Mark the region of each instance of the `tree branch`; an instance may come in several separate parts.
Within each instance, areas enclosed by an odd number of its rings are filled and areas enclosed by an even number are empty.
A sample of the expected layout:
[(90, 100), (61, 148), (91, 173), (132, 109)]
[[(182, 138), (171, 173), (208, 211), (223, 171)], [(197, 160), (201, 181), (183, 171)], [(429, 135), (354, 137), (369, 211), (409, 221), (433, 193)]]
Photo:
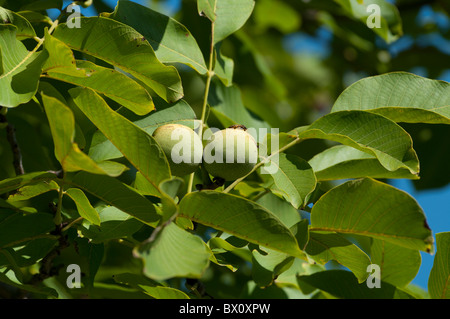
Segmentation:
[(6, 123), (6, 133), (8, 142), (10, 145), (13, 155), (13, 164), (15, 171), (16, 175), (21, 175), (25, 174), (22, 162), (22, 156), (20, 148), (17, 142), (14, 126), (7, 121), (6, 115), (4, 115), (2, 111), (4, 107), (0, 107), (0, 123)]

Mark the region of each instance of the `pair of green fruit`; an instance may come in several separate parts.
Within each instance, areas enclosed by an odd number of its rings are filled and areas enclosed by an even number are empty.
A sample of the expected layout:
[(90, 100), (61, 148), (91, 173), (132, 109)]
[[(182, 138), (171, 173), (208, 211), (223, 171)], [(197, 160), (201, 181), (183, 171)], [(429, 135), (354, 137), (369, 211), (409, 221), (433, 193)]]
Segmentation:
[(167, 124), (159, 127), (154, 131), (153, 136), (161, 147), (167, 158), (173, 176), (184, 176), (196, 172), (201, 162), (207, 172), (214, 177), (229, 181), (235, 180), (248, 174), (253, 168), (256, 163), (258, 150), (257, 144), (254, 138), (242, 126), (235, 126), (218, 131), (214, 133), (204, 147), (201, 138), (190, 128), (184, 125), (178, 124)]

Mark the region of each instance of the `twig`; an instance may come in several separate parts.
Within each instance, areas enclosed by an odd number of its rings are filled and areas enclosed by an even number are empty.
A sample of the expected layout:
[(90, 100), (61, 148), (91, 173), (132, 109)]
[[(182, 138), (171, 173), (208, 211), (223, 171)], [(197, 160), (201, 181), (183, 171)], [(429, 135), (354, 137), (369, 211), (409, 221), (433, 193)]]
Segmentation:
[[(214, 22), (211, 22), (211, 39), (209, 57), (209, 64), (204, 94), (202, 108), (199, 132), (198, 134), (201, 140), (203, 140), (203, 126), (205, 125), (206, 117), (206, 112), (208, 101), (208, 97), (210, 89), (211, 82), (214, 75), (215, 74), (213, 70), (214, 64), (214, 32), (215, 26)], [(195, 173), (192, 173), (189, 177), (187, 192), (190, 193), (192, 190), (193, 182)]]
[[(6, 115), (0, 113), (0, 123), (5, 123), (7, 124), (6, 128), (6, 132), (8, 143), (10, 144), (13, 155), (13, 164), (15, 171), (16, 175), (21, 175), (25, 174), (22, 161), (22, 156), (20, 148), (17, 142), (14, 126), (7, 121)], [(2, 108), (4, 107), (0, 107), (0, 111)]]

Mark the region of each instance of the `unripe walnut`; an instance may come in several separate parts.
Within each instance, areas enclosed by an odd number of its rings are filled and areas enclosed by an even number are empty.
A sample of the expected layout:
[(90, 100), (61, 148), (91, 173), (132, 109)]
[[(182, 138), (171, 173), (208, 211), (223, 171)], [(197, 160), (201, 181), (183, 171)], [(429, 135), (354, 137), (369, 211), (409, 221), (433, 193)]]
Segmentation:
[(161, 147), (167, 158), (169, 163), (172, 175), (177, 176), (183, 176), (193, 173), (200, 165), (202, 158), (203, 146), (200, 137), (190, 128), (184, 125), (178, 124), (167, 124), (159, 127), (154, 131), (153, 136)]
[(244, 176), (250, 172), (257, 162), (258, 150), (256, 141), (246, 130), (239, 128), (228, 128), (223, 130), (215, 132), (211, 137), (211, 141), (206, 144), (203, 153), (203, 164), (208, 173), (215, 177), (219, 177), (227, 181), (232, 181)]

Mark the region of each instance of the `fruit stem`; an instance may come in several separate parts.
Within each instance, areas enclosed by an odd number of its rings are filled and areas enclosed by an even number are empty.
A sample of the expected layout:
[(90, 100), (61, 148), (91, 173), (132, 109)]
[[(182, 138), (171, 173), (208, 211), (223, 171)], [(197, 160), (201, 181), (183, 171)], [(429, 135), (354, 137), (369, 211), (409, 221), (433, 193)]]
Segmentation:
[[(214, 75), (215, 74), (213, 70), (214, 64), (214, 28), (214, 23), (212, 20), (211, 25), (211, 39), (209, 57), (209, 63), (205, 88), (203, 100), (201, 117), (200, 122), (200, 127), (198, 133), (199, 137), (203, 142), (203, 128), (205, 124), (206, 118), (206, 112), (211, 82)], [(192, 190), (195, 172), (190, 174), (189, 179), (187, 191), (189, 194)]]
[(242, 177), (237, 179), (225, 189), (221, 192), (226, 193), (227, 193), (231, 191), (236, 185), (259, 168), (261, 166), (270, 160), (273, 156), (286, 150), (300, 142), (301, 140), (298, 136), (297, 138), (274, 152), (264, 160), (257, 163), (249, 173)]

